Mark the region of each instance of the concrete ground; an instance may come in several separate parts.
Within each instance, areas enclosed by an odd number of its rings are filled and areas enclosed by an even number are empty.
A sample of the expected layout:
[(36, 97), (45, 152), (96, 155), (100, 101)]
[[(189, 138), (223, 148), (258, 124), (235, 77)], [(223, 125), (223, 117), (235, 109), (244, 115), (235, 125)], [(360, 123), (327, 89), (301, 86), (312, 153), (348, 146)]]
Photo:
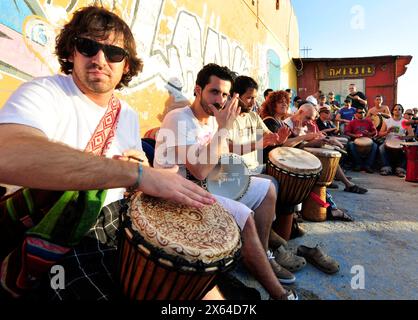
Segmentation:
[[(384, 177), (377, 173), (372, 174), (353, 172), (346, 173), (353, 178), (353, 182), (368, 189), (368, 193), (362, 195), (345, 192), (343, 184), (338, 182), (340, 188), (331, 192), (338, 206), (347, 210), (355, 218), (355, 222), (342, 222), (328, 221), (319, 223), (305, 222), (300, 225), (308, 232), (304, 236), (290, 241), (288, 246), (294, 250), (301, 244), (312, 247), (319, 244), (326, 252), (340, 263), (340, 271), (333, 275), (327, 275), (309, 264), (294, 275), (298, 278), (294, 286), (301, 299), (341, 300), (374, 299), (384, 300), (401, 299), (418, 299), (418, 183), (411, 183), (395, 176)], [(233, 274), (248, 287), (254, 287), (259, 292), (248, 290), (246, 298), (269, 298), (266, 293), (255, 280), (248, 276), (241, 266)], [(241, 298), (232, 292), (228, 298)]]

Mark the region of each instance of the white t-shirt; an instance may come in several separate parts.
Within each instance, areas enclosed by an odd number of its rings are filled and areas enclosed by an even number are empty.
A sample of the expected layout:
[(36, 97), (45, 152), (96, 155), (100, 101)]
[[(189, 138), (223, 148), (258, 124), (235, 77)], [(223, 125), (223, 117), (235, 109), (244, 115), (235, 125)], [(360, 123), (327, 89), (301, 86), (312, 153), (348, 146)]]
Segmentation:
[(164, 118), (157, 136), (154, 161), (154, 167), (158, 168), (171, 167), (177, 164), (179, 167), (179, 173), (186, 177), (186, 170), (185, 163), (180, 163), (175, 157), (175, 152), (174, 147), (179, 146), (185, 146), (196, 145), (202, 149), (210, 142), (218, 128), (215, 116), (210, 116), (207, 125), (200, 123), (191, 110), (190, 106), (187, 107), (176, 109), (168, 113)]
[[(22, 124), (39, 129), (52, 141), (60, 142), (80, 150), (84, 150), (106, 110), (107, 106), (103, 107), (97, 105), (83, 94), (74, 83), (72, 76), (56, 75), (35, 79), (20, 86), (0, 110), (0, 123), (9, 123)], [(138, 114), (126, 103), (121, 100), (121, 110), (115, 136), (105, 157), (110, 157), (121, 154), (128, 149), (142, 150)], [(104, 205), (123, 198), (124, 188), (117, 188), (108, 190)]]
[[(258, 141), (262, 138), (264, 133), (269, 133), (270, 131), (266, 126), (260, 117), (257, 113), (251, 111), (251, 112), (242, 114), (237, 117), (233, 124), (233, 128), (229, 132), (229, 137), (233, 142), (234, 144), (245, 145)], [(250, 151), (242, 155), (242, 157), (250, 170), (256, 170), (263, 162), (262, 158), (263, 154), (263, 150), (253, 150), (255, 151), (246, 150)]]
[(390, 132), (387, 137), (388, 138), (394, 136), (405, 136), (406, 132), (406, 131), (402, 126), (402, 122), (403, 118), (399, 119), (401, 120), (396, 120), (392, 118), (389, 118), (384, 120), (385, 124), (386, 123), (387, 130), (391, 128), (394, 128), (394, 131)]

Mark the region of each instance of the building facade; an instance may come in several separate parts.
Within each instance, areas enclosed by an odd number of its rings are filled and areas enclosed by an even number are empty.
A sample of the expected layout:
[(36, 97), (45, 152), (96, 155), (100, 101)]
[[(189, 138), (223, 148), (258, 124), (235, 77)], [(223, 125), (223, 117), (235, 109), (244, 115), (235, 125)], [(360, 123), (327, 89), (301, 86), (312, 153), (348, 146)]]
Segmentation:
[(303, 98), (305, 98), (318, 90), (323, 91), (326, 95), (332, 90), (336, 95), (336, 99), (343, 102), (348, 93), (348, 86), (355, 83), (358, 90), (366, 94), (368, 106), (373, 106), (373, 100), (376, 95), (382, 95), (384, 99), (384, 104), (389, 106), (390, 110), (397, 102), (397, 90), (398, 78), (406, 72), (407, 66), (410, 62), (413, 56), (378, 56), (374, 57), (342, 58), (313, 58), (293, 59), (298, 68), (297, 75), (297, 94)]

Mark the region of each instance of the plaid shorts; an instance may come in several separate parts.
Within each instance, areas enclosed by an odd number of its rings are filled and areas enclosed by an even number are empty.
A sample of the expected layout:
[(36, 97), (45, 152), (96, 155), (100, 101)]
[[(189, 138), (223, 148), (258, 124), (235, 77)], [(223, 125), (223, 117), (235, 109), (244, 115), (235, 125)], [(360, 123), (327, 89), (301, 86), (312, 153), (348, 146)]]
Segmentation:
[(53, 289), (50, 283), (55, 274), (49, 274), (42, 285), (41, 292), (42, 300), (56, 301), (61, 300), (113, 300), (120, 297), (118, 291), (116, 283), (114, 281), (114, 274), (117, 260), (117, 256), (119, 213), (122, 206), (122, 200), (110, 204), (102, 209), (96, 222), (82, 241), (60, 261), (60, 265), (64, 268), (65, 280), (65, 289)]

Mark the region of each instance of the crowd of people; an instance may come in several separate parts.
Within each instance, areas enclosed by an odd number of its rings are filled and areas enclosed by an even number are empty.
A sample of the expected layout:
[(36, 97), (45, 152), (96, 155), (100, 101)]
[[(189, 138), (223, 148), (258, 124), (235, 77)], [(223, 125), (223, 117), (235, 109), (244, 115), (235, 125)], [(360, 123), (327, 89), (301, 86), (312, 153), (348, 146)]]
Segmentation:
[[(142, 70), (143, 62), (138, 57), (133, 36), (125, 22), (116, 15), (100, 7), (91, 6), (78, 10), (57, 36), (56, 50), (62, 74), (34, 79), (22, 85), (9, 99), (0, 111), (0, 184), (23, 186), (22, 200), (31, 212), (30, 197), (38, 198), (38, 189), (60, 191), (77, 190), (87, 199), (84, 205), (59, 213), (63, 222), (55, 224), (48, 214), (38, 219), (30, 212), (21, 216), (7, 204), (1, 214), (13, 217), (13, 230), (32, 230), (47, 221), (48, 226), (54, 224), (54, 228), (41, 229), (45, 237), (36, 239), (31, 232), (24, 233), (10, 249), (3, 244), (0, 253), (1, 269), (0, 296), (6, 298), (31, 298), (56, 300), (77, 299), (114, 299), (119, 297), (114, 272), (118, 246), (119, 212), (126, 192), (141, 191), (146, 194), (198, 208), (218, 202), (232, 215), (241, 232), (242, 244), (241, 252), (243, 264), (267, 291), (272, 299), (297, 299), (297, 291), (285, 286), (295, 282), (294, 272), (302, 269), (313, 256), (320, 256), (322, 270), (329, 273), (338, 272), (338, 263), (319, 248), (299, 247), (297, 254), (288, 249), (287, 241), (304, 233), (299, 226), (301, 204), (289, 205), (279, 200), (283, 187), (276, 177), (266, 174), (267, 152), (280, 147), (295, 148), (333, 146), (338, 150), (348, 149), (352, 158), (343, 163), (352, 163), (354, 170), (373, 172), (374, 159), (378, 151), (382, 162), (381, 174), (390, 174), (394, 156), (381, 146), (390, 138), (412, 138), (417, 129), (417, 109), (404, 111), (401, 105), (394, 106), (391, 115), (382, 103), (384, 97), (376, 96), (374, 108), (368, 110), (366, 96), (352, 85), (342, 107), (331, 92), (327, 98), (319, 91), (305, 100), (292, 96), (292, 91), (265, 90), (265, 102), (259, 108), (256, 102), (259, 88), (255, 80), (215, 64), (207, 64), (198, 72), (194, 91), (195, 99), (189, 106), (174, 109), (165, 115), (151, 150), (143, 153), (138, 114), (127, 103), (116, 98), (114, 92), (124, 87)], [(221, 154), (237, 153), (249, 169), (251, 182), (244, 195), (237, 200), (207, 192), (196, 184), (196, 180), (205, 180), (215, 167)], [(54, 288), (49, 285), (49, 269), (58, 262), (66, 271), (66, 289)], [(352, 221), (345, 209), (339, 209), (327, 191), (328, 219)], [(345, 191), (363, 194), (368, 190), (351, 182), (339, 165), (335, 177), (345, 185)], [(366, 152), (357, 149), (356, 138), (369, 137), (372, 141)], [(394, 164), (396, 175), (404, 175), (405, 160), (399, 155), (400, 160)], [(380, 120), (382, 114), (388, 115), (378, 131), (370, 117), (377, 116)], [(75, 230), (85, 231), (68, 236), (64, 230), (73, 225)], [(213, 289), (208, 293), (207, 298), (221, 298)], [(80, 217), (75, 222), (64, 216), (70, 214)], [(172, 132), (175, 139), (167, 139), (165, 132)], [(57, 203), (64, 201), (62, 196)]]

